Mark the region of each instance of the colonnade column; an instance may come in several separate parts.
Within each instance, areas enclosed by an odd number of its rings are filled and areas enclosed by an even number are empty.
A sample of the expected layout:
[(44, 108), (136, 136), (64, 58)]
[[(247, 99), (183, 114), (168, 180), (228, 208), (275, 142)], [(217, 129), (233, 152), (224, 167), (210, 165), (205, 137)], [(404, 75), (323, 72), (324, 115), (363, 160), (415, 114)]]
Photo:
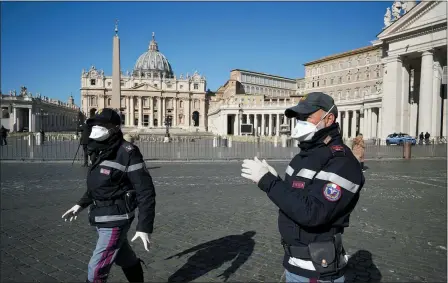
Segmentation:
[(273, 114), (268, 114), (268, 120), (269, 118), (268, 125), (268, 136), (271, 136), (272, 135), (273, 119)]
[(265, 114), (262, 114), (261, 117), (261, 132), (260, 134), (261, 136), (265, 136), (265, 131), (266, 133), (265, 127), (266, 129), (265, 120)]
[(254, 135), (256, 136), (258, 133), (258, 114), (254, 114)]
[(280, 114), (276, 114), (276, 136), (279, 136), (280, 120)]
[(359, 125), (359, 133), (363, 134), (364, 136), (364, 118), (365, 114), (364, 116), (364, 111), (361, 111), (360, 109), (359, 116), (360, 114)]
[(377, 127), (378, 125), (377, 134), (377, 138), (381, 139), (382, 138), (381, 136), (382, 118), (383, 120), (382, 115), (382, 109), (380, 106), (378, 109), (378, 122)]
[(349, 113), (348, 111), (344, 111), (343, 124), (343, 138), (348, 138), (349, 128), (349, 117), (348, 113)]
[(351, 136), (352, 138), (356, 136), (356, 132), (357, 116), (357, 112), (358, 111), (354, 110), (352, 112), (351, 130)]
[(420, 87), (418, 125), (418, 132), (430, 132), (432, 128), (431, 121), (431, 116), (433, 92), (433, 53), (430, 51), (426, 51), (422, 53), (421, 66), (421, 74)]
[(441, 115), (442, 100), (440, 95), (441, 83), (442, 70), (439, 61), (434, 61), (433, 72), (434, 72), (433, 77), (433, 85), (432, 108), (431, 115), (432, 120), (431, 125), (432, 123), (431, 131), (429, 132), (432, 137), (437, 137), (441, 135), (440, 131), (441, 123), (442, 116)]
[(140, 95), (138, 98), (138, 107), (139, 105), (138, 112), (138, 127), (140, 128), (142, 127), (143, 113), (143, 103), (142, 98)]
[(371, 110), (371, 126), (370, 137), (372, 138), (376, 138), (377, 136), (377, 114), (374, 110), (373, 112), (373, 107)]
[(157, 127), (161, 127), (163, 124), (162, 122), (161, 124), (162, 118), (162, 98), (160, 97), (156, 97), (157, 103), (157, 112), (158, 116), (157, 121), (158, 119), (157, 126)]

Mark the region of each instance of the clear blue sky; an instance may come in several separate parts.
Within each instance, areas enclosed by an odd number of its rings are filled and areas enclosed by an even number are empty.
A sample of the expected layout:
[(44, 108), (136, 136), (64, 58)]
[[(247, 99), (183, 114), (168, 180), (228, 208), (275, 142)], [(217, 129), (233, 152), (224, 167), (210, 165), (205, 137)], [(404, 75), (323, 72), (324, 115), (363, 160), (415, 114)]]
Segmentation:
[(230, 70), (238, 68), (296, 78), (304, 76), (303, 63), (336, 53), (369, 45), (383, 27), (383, 16), (387, 7), (393, 4), (385, 2), (164, 2), (1, 2), (1, 92), (6, 93), (12, 89), (19, 90), (21, 85), (26, 85), (29, 91), (65, 101), (72, 92), (76, 102), (80, 104), (80, 76), (83, 68), (87, 69), (92, 65), (104, 70), (106, 75), (111, 75), (112, 63), (112, 39), (114, 32), (114, 19), (119, 18), (119, 35), (121, 39), (121, 65), (124, 72), (132, 69), (139, 55), (146, 51), (154, 30), (160, 51), (167, 57), (177, 75), (196, 70), (207, 77), (209, 89), (215, 90), (228, 79)]

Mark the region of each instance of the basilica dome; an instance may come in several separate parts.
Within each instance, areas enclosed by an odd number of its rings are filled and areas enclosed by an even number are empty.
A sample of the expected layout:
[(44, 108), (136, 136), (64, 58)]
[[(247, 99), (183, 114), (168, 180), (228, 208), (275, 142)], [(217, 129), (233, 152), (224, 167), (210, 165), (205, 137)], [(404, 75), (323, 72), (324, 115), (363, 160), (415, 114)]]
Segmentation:
[(155, 40), (155, 36), (153, 31), (151, 43), (149, 45), (148, 51), (139, 56), (134, 67), (133, 72), (134, 76), (139, 76), (146, 77), (150, 78), (151, 76), (155, 78), (160, 77), (171, 78), (174, 76), (173, 71), (169, 62), (165, 56), (159, 51), (157, 42)]

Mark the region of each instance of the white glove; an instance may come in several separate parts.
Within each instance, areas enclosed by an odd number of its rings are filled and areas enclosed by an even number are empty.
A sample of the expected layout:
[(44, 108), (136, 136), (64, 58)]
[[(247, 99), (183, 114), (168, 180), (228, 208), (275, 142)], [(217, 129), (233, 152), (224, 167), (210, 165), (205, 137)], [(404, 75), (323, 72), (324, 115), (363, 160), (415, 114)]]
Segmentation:
[(143, 241), (144, 247), (147, 250), (145, 251), (149, 251), (149, 245), (151, 244), (150, 240), (151, 236), (151, 234), (146, 233), (137, 231), (135, 235), (132, 239), (131, 241), (133, 242), (135, 239), (139, 238)]
[(254, 181), (252, 182), (258, 183), (263, 176), (267, 173), (269, 172), (269, 170), (267, 166), (260, 161), (255, 156), (254, 160), (245, 159), (243, 162), (242, 167), (242, 172), (241, 176), (248, 179)]
[(263, 159), (262, 163), (266, 166), (267, 166), (268, 169), (270, 173), (277, 177), (278, 175), (278, 174), (274, 168), (267, 163), (265, 159)]
[(68, 218), (70, 221), (75, 220), (76, 220), (78, 213), (82, 211), (84, 209), (81, 206), (77, 205), (75, 205), (62, 215), (62, 218), (66, 218), (65, 219), (66, 222)]

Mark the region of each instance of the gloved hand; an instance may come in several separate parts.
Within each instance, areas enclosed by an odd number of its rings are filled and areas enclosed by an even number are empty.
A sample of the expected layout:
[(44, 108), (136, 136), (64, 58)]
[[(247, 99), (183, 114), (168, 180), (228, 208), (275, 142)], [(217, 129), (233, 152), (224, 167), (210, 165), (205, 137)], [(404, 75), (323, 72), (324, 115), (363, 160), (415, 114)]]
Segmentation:
[(242, 167), (242, 172), (241, 176), (248, 179), (254, 181), (252, 182), (258, 183), (263, 176), (267, 173), (269, 172), (269, 170), (267, 166), (260, 161), (255, 156), (254, 160), (245, 159), (243, 162)]
[(143, 241), (144, 247), (146, 251), (149, 251), (149, 249), (151, 242), (150, 243), (151, 234), (143, 232), (141, 232), (137, 231), (135, 235), (132, 239), (131, 241), (133, 242), (135, 239), (139, 238)]
[(275, 176), (276, 176), (277, 178), (278, 174), (274, 168), (267, 163), (265, 159), (263, 159), (262, 164), (263, 164), (268, 167), (269, 172)]
[(68, 218), (70, 221), (75, 220), (76, 220), (78, 213), (82, 211), (84, 209), (81, 206), (77, 205), (74, 206), (62, 215), (62, 218), (66, 218), (65, 219), (66, 222)]

